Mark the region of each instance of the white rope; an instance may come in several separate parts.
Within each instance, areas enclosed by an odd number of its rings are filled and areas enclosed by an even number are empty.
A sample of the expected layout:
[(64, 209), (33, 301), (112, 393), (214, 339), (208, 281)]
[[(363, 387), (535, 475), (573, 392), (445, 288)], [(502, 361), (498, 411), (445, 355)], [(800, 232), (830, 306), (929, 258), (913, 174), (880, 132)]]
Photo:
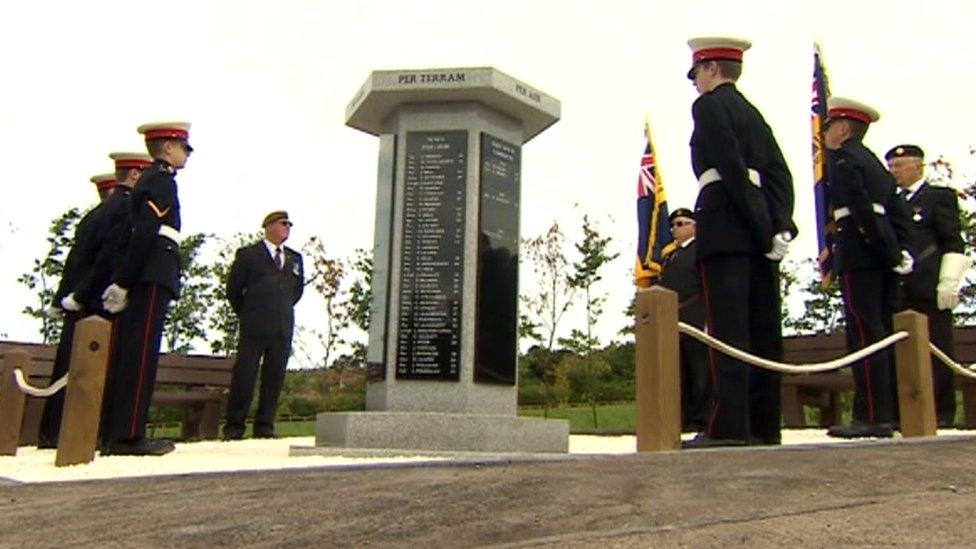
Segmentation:
[(968, 368), (955, 361), (950, 358), (938, 347), (933, 343), (930, 342), (930, 347), (933, 354), (951, 369), (962, 376), (972, 379), (976, 379), (976, 370), (973, 370), (973, 365)]
[(67, 374), (66, 374), (46, 388), (38, 388), (30, 385), (25, 378), (22, 370), (18, 368), (13, 370), (14, 377), (19, 387), (22, 392), (31, 396), (42, 398), (50, 397), (65, 387), (67, 383)]
[(804, 364), (787, 364), (759, 357), (735, 348), (721, 341), (690, 325), (679, 321), (678, 326), (680, 331), (725, 354), (750, 364), (770, 370), (791, 374), (824, 372), (838, 369), (851, 364), (884, 348), (909, 337), (908, 332), (902, 331), (893, 334), (853, 353), (827, 362)]

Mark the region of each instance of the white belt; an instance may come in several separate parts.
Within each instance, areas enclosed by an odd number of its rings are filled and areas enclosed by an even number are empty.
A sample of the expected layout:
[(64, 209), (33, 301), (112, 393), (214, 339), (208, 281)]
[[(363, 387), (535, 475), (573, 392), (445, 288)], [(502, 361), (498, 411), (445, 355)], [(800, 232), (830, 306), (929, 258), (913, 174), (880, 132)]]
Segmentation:
[[(833, 216), (835, 220), (839, 220), (845, 218), (851, 214), (849, 207), (841, 207), (833, 211)], [(882, 204), (878, 203), (872, 203), (872, 210), (877, 214), (882, 215), (886, 215), (886, 209)]]
[(183, 237), (179, 231), (172, 227), (167, 225), (160, 225), (158, 232), (158, 236), (159, 235), (168, 239), (179, 245), (181, 244)]
[[(698, 180), (700, 189), (714, 182), (722, 180), (722, 177), (716, 168), (710, 168), (701, 174)], [(755, 170), (750, 168), (748, 171), (748, 177), (751, 183), (757, 187), (761, 187), (760, 174)]]

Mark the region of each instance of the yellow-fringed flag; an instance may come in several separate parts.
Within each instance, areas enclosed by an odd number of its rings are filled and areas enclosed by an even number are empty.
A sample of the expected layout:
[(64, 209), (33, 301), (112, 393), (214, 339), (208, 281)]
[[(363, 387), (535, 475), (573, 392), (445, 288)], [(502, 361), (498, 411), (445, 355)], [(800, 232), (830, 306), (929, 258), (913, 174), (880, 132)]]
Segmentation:
[(819, 46), (814, 44), (814, 64), (811, 107), (814, 183), (818, 248), (818, 263), (821, 276), (821, 285), (825, 288), (831, 285), (833, 278), (833, 259), (832, 246), (835, 229), (830, 210), (828, 189), (830, 180), (823, 138), (823, 133), (827, 115), (827, 100), (830, 95)]
[(635, 282), (638, 287), (650, 287), (661, 272), (663, 259), (667, 253), (666, 247), (673, 241), (669, 225), (667, 202), (663, 182), (657, 169), (653, 143), (651, 137), (650, 126), (646, 122), (645, 127), (646, 146), (641, 161), (637, 189), (638, 245), (635, 269)]

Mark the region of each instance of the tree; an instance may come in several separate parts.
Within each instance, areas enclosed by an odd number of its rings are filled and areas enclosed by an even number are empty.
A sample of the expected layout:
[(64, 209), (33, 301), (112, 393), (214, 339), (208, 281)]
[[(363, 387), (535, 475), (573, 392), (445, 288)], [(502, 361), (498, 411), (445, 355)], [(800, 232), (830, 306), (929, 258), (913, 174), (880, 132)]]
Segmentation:
[(211, 288), (212, 283), (211, 266), (201, 264), (199, 260), (200, 251), (207, 240), (213, 236), (202, 233), (197, 233), (188, 236), (180, 243), (179, 250), (181, 270), (180, 275), (181, 295), (171, 306), (167, 316), (164, 330), (166, 347), (169, 352), (178, 353), (186, 353), (191, 350), (194, 340), (206, 338), (206, 320), (214, 298)]
[[(784, 297), (782, 321), (785, 332), (796, 334), (823, 333), (827, 334), (834, 333), (842, 328), (843, 314), (844, 307), (838, 284), (835, 282), (824, 289), (816, 261), (809, 258), (798, 261), (788, 260), (782, 264), (781, 275), (781, 292)], [(788, 297), (802, 297), (802, 306), (798, 314), (793, 314)]]
[(370, 307), (372, 296), (373, 268), (372, 257), (365, 249), (357, 248), (350, 263), (352, 271), (356, 278), (349, 288), (349, 296), (345, 303), (347, 307), (347, 314), (352, 324), (358, 327), (365, 332), (369, 333), (370, 313)]
[(561, 388), (565, 383), (565, 374), (560, 368), (560, 355), (553, 350), (557, 328), (563, 316), (572, 303), (574, 289), (570, 283), (567, 260), (563, 251), (564, 236), (555, 221), (545, 235), (523, 241), (523, 247), (537, 277), (537, 293), (533, 295), (520, 295), (520, 300), (529, 314), (520, 313), (520, 317), (528, 320), (519, 329), (519, 334), (532, 336), (545, 345), (537, 354), (532, 364), (535, 374), (544, 386), (547, 418), (549, 408), (553, 405)]
[(602, 237), (588, 216), (583, 214), (583, 239), (574, 245), (581, 258), (572, 265), (573, 273), (569, 278), (569, 285), (575, 291), (582, 291), (585, 298), (585, 332), (574, 328), (569, 338), (560, 339), (560, 343), (573, 351), (588, 357), (590, 353), (600, 342), (593, 332), (594, 328), (603, 312), (603, 304), (606, 299), (605, 294), (595, 294), (595, 284), (602, 280), (601, 269), (608, 263), (619, 256), (619, 253), (607, 253), (610, 237)]
[(309, 330), (321, 343), (323, 350), (323, 366), (328, 367), (333, 351), (344, 342), (341, 334), (350, 324), (350, 311), (342, 297), (342, 288), (346, 273), (346, 267), (341, 259), (329, 257), (320, 238), (313, 235), (302, 249), (312, 268), (311, 275), (306, 283), (312, 286), (323, 298), (326, 317), (326, 326), (324, 331), (316, 330)]
[(60, 320), (50, 317), (46, 310), (50, 307), (64, 268), (64, 261), (73, 241), (73, 234), (81, 215), (79, 208), (72, 208), (50, 221), (47, 240), (49, 247), (45, 256), (41, 259), (34, 259), (32, 269), (18, 277), (17, 281), (35, 293), (37, 306), (26, 305), (21, 312), (41, 321), (41, 334), (43, 344), (51, 344), (60, 338), (61, 324)]
[(532, 321), (544, 332), (539, 339), (549, 351), (552, 351), (559, 322), (572, 303), (575, 292), (568, 273), (568, 263), (563, 248), (565, 238), (558, 225), (555, 221), (545, 235), (540, 236), (523, 241), (523, 247), (538, 278), (536, 295), (520, 295), (521, 302), (525, 306)]
[(228, 240), (223, 240), (223, 246), (218, 250), (216, 259), (210, 267), (211, 275), (208, 280), (209, 285), (206, 294), (206, 299), (210, 306), (206, 321), (211, 352), (219, 355), (228, 356), (236, 351), (238, 339), (239, 321), (227, 299), (226, 288), (231, 266), (238, 249), (263, 238), (262, 232), (248, 234), (239, 232)]
[(574, 354), (566, 356), (563, 366), (565, 370), (570, 389), (577, 395), (579, 399), (587, 403), (591, 408), (594, 428), (598, 428), (597, 405), (604, 378), (611, 370), (610, 365), (600, 357), (591, 355), (579, 356)]

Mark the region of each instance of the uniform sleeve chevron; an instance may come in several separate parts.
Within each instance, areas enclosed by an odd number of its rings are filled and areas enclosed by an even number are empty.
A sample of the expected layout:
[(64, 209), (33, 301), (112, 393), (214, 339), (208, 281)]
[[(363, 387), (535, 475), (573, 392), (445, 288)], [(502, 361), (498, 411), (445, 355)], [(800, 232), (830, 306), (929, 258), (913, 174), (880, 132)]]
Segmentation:
[(167, 207), (161, 209), (151, 200), (147, 200), (147, 204), (153, 212), (157, 218), (163, 218), (168, 214), (170, 210), (170, 206), (165, 206)]

